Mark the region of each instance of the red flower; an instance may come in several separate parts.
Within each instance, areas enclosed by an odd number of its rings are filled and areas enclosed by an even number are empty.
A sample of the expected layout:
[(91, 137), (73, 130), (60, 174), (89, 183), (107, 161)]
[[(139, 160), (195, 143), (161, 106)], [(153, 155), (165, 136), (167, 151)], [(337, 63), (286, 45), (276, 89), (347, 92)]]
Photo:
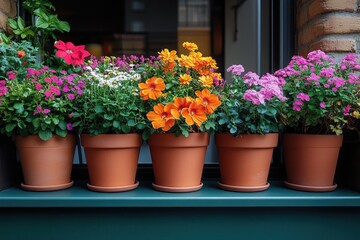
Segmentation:
[(25, 51), (20, 50), (16, 52), (18, 53), (17, 54), (20, 59), (22, 59), (25, 55)]
[(54, 46), (59, 50), (56, 52), (56, 56), (64, 59), (66, 64), (71, 64), (75, 66), (84, 63), (84, 59), (89, 56), (91, 56), (89, 52), (85, 50), (85, 46), (83, 45), (76, 46), (71, 42), (64, 43), (64, 42), (60, 40), (56, 42), (55, 42)]

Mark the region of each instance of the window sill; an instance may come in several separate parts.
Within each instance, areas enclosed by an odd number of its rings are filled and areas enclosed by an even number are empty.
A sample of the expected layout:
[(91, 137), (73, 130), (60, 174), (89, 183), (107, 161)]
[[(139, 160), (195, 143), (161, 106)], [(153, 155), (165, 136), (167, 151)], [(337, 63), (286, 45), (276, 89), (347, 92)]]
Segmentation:
[(265, 191), (253, 193), (243, 193), (226, 191), (218, 188), (216, 181), (205, 181), (202, 189), (198, 191), (189, 193), (170, 193), (160, 192), (153, 189), (149, 181), (140, 182), (139, 188), (128, 192), (108, 193), (100, 193), (87, 190), (85, 183), (78, 183), (68, 189), (50, 192), (30, 192), (14, 187), (0, 191), (0, 207), (89, 207), (192, 207), (293, 207), (360, 207), (360, 193), (349, 189), (338, 187), (335, 191), (320, 193), (306, 192), (291, 190), (285, 187), (281, 181), (272, 181), (269, 189)]

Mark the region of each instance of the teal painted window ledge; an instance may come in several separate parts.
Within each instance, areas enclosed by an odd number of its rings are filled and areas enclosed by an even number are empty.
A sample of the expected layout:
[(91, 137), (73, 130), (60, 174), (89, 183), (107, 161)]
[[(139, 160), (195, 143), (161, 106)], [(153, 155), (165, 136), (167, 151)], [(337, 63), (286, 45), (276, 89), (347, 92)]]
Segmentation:
[(19, 188), (14, 187), (0, 191), (0, 207), (345, 207), (360, 207), (360, 192), (358, 192), (343, 188), (339, 188), (331, 192), (319, 193), (305, 192), (287, 189), (280, 181), (270, 182), (270, 188), (265, 191), (253, 193), (248, 193), (232, 192), (224, 190), (218, 188), (216, 181), (205, 181), (202, 189), (198, 191), (189, 193), (169, 193), (156, 191), (152, 187), (151, 182), (141, 182), (138, 188), (127, 192), (109, 193), (104, 193), (94, 192), (87, 189), (85, 184), (77, 184), (66, 190), (47, 192), (35, 192), (25, 191)]

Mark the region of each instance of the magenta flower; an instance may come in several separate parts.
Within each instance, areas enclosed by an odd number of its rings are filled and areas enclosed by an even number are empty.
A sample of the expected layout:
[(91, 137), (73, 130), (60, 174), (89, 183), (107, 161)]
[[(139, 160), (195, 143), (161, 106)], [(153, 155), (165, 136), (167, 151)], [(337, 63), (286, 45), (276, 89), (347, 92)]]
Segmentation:
[(67, 123), (69, 124), (66, 124), (66, 127), (68, 131), (74, 130), (73, 129), (73, 127), (71, 123)]
[(43, 112), (45, 114), (49, 114), (51, 111), (48, 109), (44, 109)]
[(69, 100), (74, 100), (75, 97), (74, 94), (68, 94), (67, 97)]
[(35, 89), (38, 91), (40, 91), (42, 89), (42, 85), (40, 83), (36, 83)]
[(320, 107), (324, 109), (326, 108), (325, 102), (320, 102)]
[(352, 106), (348, 105), (344, 108), (343, 112), (344, 116), (348, 116), (350, 111), (351, 107)]
[(227, 68), (227, 72), (230, 72), (235, 75), (239, 75), (240, 76), (244, 71), (244, 69), (242, 65), (240, 64), (238, 65), (233, 65)]
[(297, 96), (297, 98), (303, 101), (310, 101), (310, 98), (308, 94), (303, 93), (299, 93)]

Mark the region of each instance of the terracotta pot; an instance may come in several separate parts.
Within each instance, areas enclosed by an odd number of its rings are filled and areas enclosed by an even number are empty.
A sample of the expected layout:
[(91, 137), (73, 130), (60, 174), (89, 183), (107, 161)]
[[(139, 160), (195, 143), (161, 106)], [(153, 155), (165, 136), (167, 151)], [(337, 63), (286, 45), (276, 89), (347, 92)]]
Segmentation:
[(102, 134), (94, 136), (87, 134), (81, 134), (81, 143), (84, 148), (87, 164), (90, 182), (87, 186), (91, 190), (102, 192), (117, 192), (135, 189), (139, 184), (136, 180), (136, 174), (140, 149), (142, 142), (141, 134), (132, 133), (134, 134)]
[(28, 136), (26, 137), (16, 136), (15, 142), (18, 151), (23, 174), (24, 179), (24, 183), (21, 185), (23, 189), (34, 191), (48, 191), (64, 189), (72, 186), (71, 175), (74, 152), (76, 144), (76, 138), (74, 134), (69, 134), (65, 137), (53, 136), (52, 138), (46, 141), (41, 140), (38, 136)]
[(221, 177), (221, 182), (219, 183), (219, 187), (230, 191), (249, 192), (253, 192), (266, 190), (270, 185), (268, 182), (268, 176), (273, 154), (273, 150), (278, 144), (278, 133), (274, 133), (262, 135), (252, 134), (246, 134), (235, 137), (228, 133), (215, 133), (215, 143), (218, 153)]
[(287, 180), (285, 183), (287, 187), (298, 190), (307, 191), (330, 191), (335, 190), (337, 186), (334, 182), (334, 178), (340, 149), (343, 141), (343, 136), (329, 135), (294, 134), (284, 134), (283, 142), (284, 150), (284, 161), (286, 170)]
[(151, 155), (155, 180), (153, 187), (157, 190), (169, 192), (189, 192), (201, 189), (202, 185), (201, 181), (206, 152), (207, 147), (209, 143), (209, 133), (192, 133), (187, 137), (182, 136), (177, 137), (173, 134), (169, 133), (163, 134), (155, 134), (151, 135), (148, 141)]

